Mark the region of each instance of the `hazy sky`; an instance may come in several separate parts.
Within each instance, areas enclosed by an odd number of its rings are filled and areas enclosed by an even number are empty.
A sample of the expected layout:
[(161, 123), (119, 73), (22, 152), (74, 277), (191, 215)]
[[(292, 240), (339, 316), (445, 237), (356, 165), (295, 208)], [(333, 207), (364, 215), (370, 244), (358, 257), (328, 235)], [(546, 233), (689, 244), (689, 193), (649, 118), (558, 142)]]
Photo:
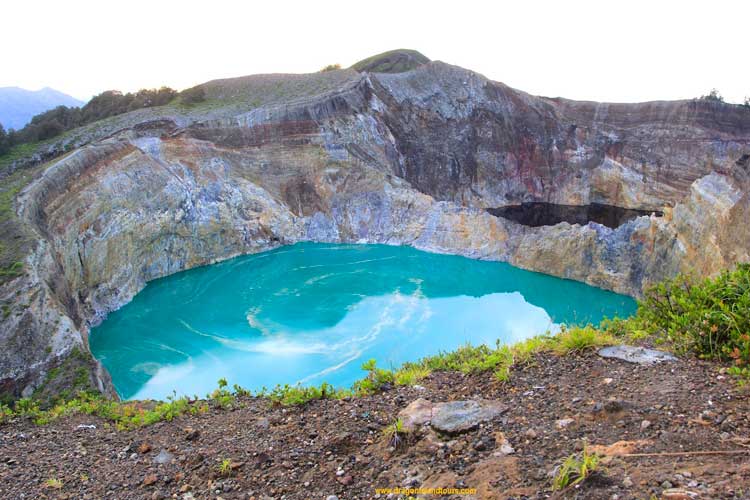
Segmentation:
[(749, 0), (703, 2), (654, 0), (538, 1), (421, 1), (413, 0), (339, 1), (159, 0), (95, 1), (73, 0), (5, 0), (0, 8), (0, 35), (4, 47), (0, 59), (0, 86), (17, 86), (33, 89), (49, 86), (83, 99), (107, 89), (133, 90), (164, 85), (182, 89), (211, 79), (269, 72), (313, 72), (332, 62), (347, 66), (369, 55), (395, 48), (415, 48), (429, 57), (475, 70), (495, 80), (538, 95), (625, 102), (696, 97), (716, 86), (728, 101), (740, 102), (750, 94), (750, 41), (747, 25), (750, 14)]

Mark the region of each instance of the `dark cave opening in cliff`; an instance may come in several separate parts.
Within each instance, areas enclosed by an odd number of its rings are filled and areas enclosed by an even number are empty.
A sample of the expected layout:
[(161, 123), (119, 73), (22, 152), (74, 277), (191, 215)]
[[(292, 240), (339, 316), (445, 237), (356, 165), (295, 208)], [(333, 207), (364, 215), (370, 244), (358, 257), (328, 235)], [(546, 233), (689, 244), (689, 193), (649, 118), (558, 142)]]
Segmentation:
[(640, 216), (654, 214), (662, 217), (662, 212), (654, 210), (647, 210), (631, 209), (610, 205), (595, 203), (580, 206), (557, 204), (541, 202), (528, 202), (522, 204), (486, 209), (490, 214), (511, 220), (520, 224), (532, 227), (549, 226), (564, 222), (584, 225), (591, 221), (612, 228), (616, 228), (623, 224)]

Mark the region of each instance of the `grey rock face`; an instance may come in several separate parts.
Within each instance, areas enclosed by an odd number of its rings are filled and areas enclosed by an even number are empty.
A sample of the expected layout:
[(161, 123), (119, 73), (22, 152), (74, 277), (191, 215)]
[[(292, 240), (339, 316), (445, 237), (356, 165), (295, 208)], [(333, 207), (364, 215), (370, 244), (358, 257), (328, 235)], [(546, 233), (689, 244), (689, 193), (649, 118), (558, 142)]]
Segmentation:
[(635, 346), (623, 345), (618, 345), (601, 348), (598, 352), (599, 355), (606, 358), (614, 358), (633, 363), (644, 365), (656, 364), (666, 362), (677, 361), (677, 358), (668, 352)]

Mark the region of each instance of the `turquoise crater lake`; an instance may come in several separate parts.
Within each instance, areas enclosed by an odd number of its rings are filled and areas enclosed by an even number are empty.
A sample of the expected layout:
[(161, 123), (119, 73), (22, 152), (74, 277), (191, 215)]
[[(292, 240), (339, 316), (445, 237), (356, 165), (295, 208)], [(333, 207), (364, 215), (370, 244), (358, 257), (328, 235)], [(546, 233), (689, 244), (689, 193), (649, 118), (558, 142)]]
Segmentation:
[(468, 343), (493, 345), (497, 339), (508, 344), (557, 327), (562, 323), (597, 323), (604, 317), (633, 314), (636, 304), (631, 298), (576, 282), (522, 270), (506, 264), (423, 252), (411, 248), (379, 245), (339, 245), (303, 243), (182, 272), (151, 282), (125, 306), (109, 315), (103, 323), (91, 330), (90, 344), (93, 355), (106, 366), (122, 399), (163, 399), (173, 393), (202, 396), (215, 388), (219, 377), (253, 390), (280, 384), (317, 384), (324, 382), (346, 388), (363, 375), (360, 365), (372, 357), (383, 367), (392, 367)]

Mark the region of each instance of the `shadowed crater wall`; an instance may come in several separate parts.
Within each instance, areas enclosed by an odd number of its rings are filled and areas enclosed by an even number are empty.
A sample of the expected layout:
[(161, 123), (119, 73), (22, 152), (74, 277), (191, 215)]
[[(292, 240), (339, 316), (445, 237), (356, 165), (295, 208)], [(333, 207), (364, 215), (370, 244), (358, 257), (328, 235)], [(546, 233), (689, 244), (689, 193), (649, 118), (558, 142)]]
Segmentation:
[(629, 221), (641, 216), (655, 215), (661, 217), (664, 213), (659, 211), (630, 209), (597, 203), (582, 206), (557, 204), (538, 202), (522, 203), (524, 204), (486, 209), (493, 215), (504, 218), (526, 226), (534, 227), (555, 225), (562, 222), (584, 225), (591, 221), (614, 229)]

